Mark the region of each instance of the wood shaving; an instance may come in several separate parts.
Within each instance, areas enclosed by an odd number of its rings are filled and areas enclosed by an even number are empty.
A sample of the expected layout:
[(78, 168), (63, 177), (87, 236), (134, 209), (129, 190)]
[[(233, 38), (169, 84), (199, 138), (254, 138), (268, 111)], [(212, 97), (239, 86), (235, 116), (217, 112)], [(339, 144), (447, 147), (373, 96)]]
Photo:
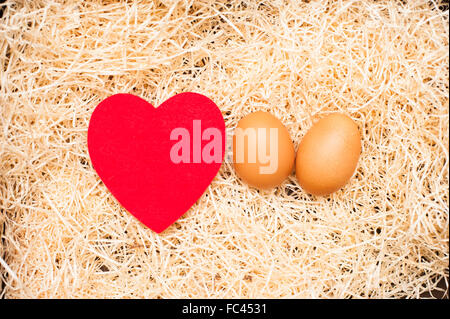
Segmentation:
[[(16, 298), (415, 298), (434, 289), (443, 277), (448, 288), (449, 238), (449, 42), (448, 10), (435, 1), (174, 1), (6, 1), (0, 24), (0, 275), (3, 286), (0, 297)], [(216, 178), (198, 202), (160, 236), (142, 225), (115, 201), (93, 169), (87, 152), (86, 135), (90, 115), (98, 103), (114, 93), (133, 93), (157, 106), (176, 93), (194, 91), (212, 98), (222, 111), (228, 128), (233, 128), (244, 115), (256, 110), (270, 111), (286, 125), (296, 146), (317, 118), (337, 110), (351, 116), (361, 129), (363, 150), (354, 178), (342, 189), (328, 197), (312, 197), (301, 190), (293, 173), (280, 187), (264, 192), (252, 189), (239, 180), (230, 162), (225, 162)]]

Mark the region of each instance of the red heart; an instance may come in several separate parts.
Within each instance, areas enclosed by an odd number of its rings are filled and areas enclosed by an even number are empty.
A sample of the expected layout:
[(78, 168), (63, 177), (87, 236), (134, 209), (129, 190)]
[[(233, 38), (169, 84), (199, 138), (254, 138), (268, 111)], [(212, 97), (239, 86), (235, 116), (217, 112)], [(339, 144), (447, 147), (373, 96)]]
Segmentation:
[[(125, 209), (126, 209), (145, 225), (156, 232), (160, 233), (173, 223), (191, 207), (204, 192), (220, 168), (225, 153), (225, 124), (221, 112), (215, 103), (203, 95), (189, 92), (175, 95), (156, 108), (144, 100), (131, 94), (116, 94), (102, 101), (96, 108), (91, 117), (88, 130), (88, 150), (94, 168), (106, 186)], [(210, 141), (202, 139), (193, 129), (195, 120), (200, 120), (202, 133), (206, 128), (217, 128), (221, 135), (221, 146), (220, 163), (218, 160), (208, 163), (202, 158), (200, 163), (194, 163), (194, 156), (198, 162), (199, 146), (201, 151)], [(190, 163), (176, 163), (171, 160), (170, 150), (182, 138), (170, 140), (171, 131), (176, 128), (186, 128), (190, 134)], [(213, 155), (213, 150), (208, 148)]]

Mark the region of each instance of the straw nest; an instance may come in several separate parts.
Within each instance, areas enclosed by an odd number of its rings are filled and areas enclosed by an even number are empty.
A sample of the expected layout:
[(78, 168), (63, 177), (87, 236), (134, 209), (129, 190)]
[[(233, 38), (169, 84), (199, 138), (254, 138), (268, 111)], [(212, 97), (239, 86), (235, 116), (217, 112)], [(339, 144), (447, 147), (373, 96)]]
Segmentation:
[[(3, 286), (0, 295), (8, 298), (111, 297), (171, 298), (176, 297), (231, 297), (414, 298), (434, 289), (440, 279), (448, 277), (449, 235), (449, 130), (448, 8), (434, 1), (187, 1), (7, 1), (0, 22), (0, 273)], [(102, 99), (119, 92), (133, 93), (157, 106), (174, 94), (191, 90), (211, 97), (222, 110), (228, 128), (233, 128), (242, 116), (256, 110), (269, 111), (284, 121), (296, 146), (317, 118), (334, 111), (350, 114), (361, 130), (363, 148), (357, 171), (346, 187), (328, 197), (313, 197), (300, 190), (294, 173), (279, 187), (264, 193), (248, 187), (238, 179), (228, 160), (208, 189), (193, 207), (161, 235), (150, 231), (122, 208), (104, 186), (92, 168), (87, 150), (86, 135), (91, 112)]]

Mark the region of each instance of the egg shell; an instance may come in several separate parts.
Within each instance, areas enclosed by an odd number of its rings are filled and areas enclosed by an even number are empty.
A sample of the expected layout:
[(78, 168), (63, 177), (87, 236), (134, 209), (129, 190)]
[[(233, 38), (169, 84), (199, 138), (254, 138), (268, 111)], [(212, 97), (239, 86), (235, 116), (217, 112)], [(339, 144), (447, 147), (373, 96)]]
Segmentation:
[[(282, 183), (293, 170), (295, 158), (295, 149), (288, 131), (281, 121), (270, 113), (261, 111), (257, 111), (246, 116), (239, 121), (235, 130), (233, 137), (233, 161), (235, 169), (239, 177), (251, 186), (262, 189), (266, 189), (274, 187)], [(266, 154), (270, 154), (270, 140), (269, 136), (271, 127), (277, 129), (277, 144), (276, 152), (274, 151), (272, 155), (276, 156), (277, 166), (275, 171), (269, 174), (265, 173), (261, 173), (261, 167), (267, 167), (269, 163), (264, 163), (258, 155), (260, 149), (265, 147)], [(256, 130), (256, 138), (252, 146), (250, 138), (244, 138), (243, 149), (244, 153), (243, 160), (237, 161), (237, 128), (244, 130), (251, 128)], [(264, 146), (264, 141), (257, 131), (260, 128), (266, 129), (267, 138)], [(249, 161), (249, 152), (256, 153), (256, 162)]]
[(345, 114), (334, 113), (321, 119), (312, 126), (300, 142), (296, 157), (296, 175), (300, 185), (304, 191), (316, 195), (327, 195), (338, 190), (345, 185), (354, 173), (356, 168), (361, 151), (361, 139), (357, 124)]

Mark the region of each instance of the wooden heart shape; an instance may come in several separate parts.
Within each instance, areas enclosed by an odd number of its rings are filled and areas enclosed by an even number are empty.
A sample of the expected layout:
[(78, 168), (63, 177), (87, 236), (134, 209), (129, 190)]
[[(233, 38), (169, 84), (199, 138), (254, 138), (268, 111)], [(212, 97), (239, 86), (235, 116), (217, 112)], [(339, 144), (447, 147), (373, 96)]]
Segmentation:
[(118, 94), (108, 97), (97, 106), (91, 117), (88, 130), (88, 150), (94, 168), (106, 186), (123, 207), (145, 225), (159, 234), (173, 223), (191, 207), (202, 195), (217, 173), (223, 161), (225, 150), (225, 125), (223, 117), (217, 105), (210, 99), (200, 94), (188, 92), (175, 95), (156, 108), (146, 101), (132, 94)]

